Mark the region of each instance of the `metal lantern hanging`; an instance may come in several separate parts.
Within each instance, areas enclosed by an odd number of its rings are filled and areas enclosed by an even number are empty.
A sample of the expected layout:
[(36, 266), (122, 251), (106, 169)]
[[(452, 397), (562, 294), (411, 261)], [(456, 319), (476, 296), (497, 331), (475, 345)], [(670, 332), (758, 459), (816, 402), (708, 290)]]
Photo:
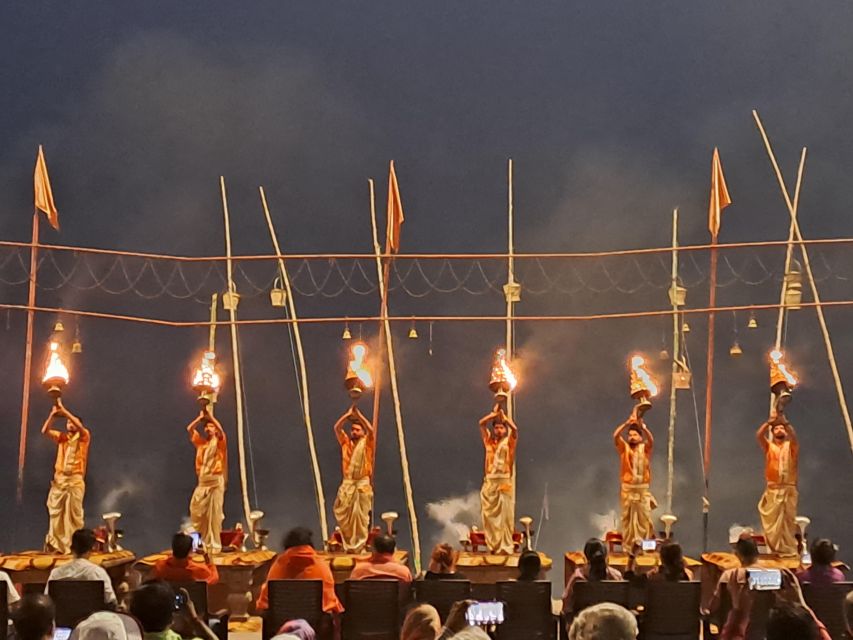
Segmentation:
[(222, 296), (222, 301), (224, 309), (230, 311), (237, 311), (240, 299), (240, 294), (237, 293), (236, 288), (232, 288), (232, 289), (226, 292)]
[(686, 296), (687, 290), (684, 286), (676, 285), (671, 287), (668, 291), (669, 299), (671, 305), (680, 307), (686, 305)]
[(784, 306), (790, 310), (798, 310), (802, 301), (802, 272), (800, 264), (796, 260), (792, 260), (789, 268), (784, 277)]
[(277, 276), (270, 291), (270, 299), (272, 307), (284, 307), (286, 303), (286, 291), (282, 285), (281, 277)]
[(68, 383), (70, 378), (68, 370), (62, 360), (60, 349), (60, 343), (56, 341), (51, 341), (49, 348), (48, 361), (42, 381), (43, 386), (52, 399), (57, 405), (65, 387)]
[(692, 374), (690, 370), (685, 367), (681, 367), (680, 370), (673, 373), (673, 384), (676, 390), (688, 390), (691, 388), (692, 378)]
[(198, 402), (202, 407), (206, 406), (215, 401), (221, 385), (221, 378), (215, 369), (216, 355), (214, 351), (205, 351), (202, 357), (199, 365), (194, 372), (192, 380), (192, 389), (198, 393)]
[(507, 302), (516, 303), (521, 302), (521, 287), (520, 283), (514, 282), (503, 285), (503, 291)]

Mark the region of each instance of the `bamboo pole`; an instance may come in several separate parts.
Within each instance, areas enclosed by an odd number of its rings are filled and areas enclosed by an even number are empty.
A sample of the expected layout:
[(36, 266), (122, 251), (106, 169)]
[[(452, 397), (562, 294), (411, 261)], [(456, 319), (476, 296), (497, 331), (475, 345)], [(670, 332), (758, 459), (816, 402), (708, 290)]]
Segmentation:
[(678, 210), (674, 208), (672, 218), (672, 243), (671, 294), (673, 311), (672, 315), (673, 331), (672, 364), (672, 370), (670, 400), (670, 411), (668, 431), (666, 513), (672, 514), (673, 489), (674, 477), (674, 454), (675, 432), (677, 413), (677, 392), (675, 384), (675, 378), (678, 371), (680, 356), (680, 342), (679, 309), (677, 302), (676, 291), (678, 283)]
[[(235, 381), (236, 414), (240, 478), (241, 482), (242, 504), (247, 524), (251, 522), (250, 516), (251, 508), (249, 500), (246, 464), (244, 426), (243, 393), (238, 341), (237, 337), (236, 312), (235, 305), (229, 305), (230, 329), (234, 382)], [(226, 245), (227, 285), (229, 294), (236, 294), (236, 288), (233, 281), (233, 272), (231, 244), (230, 221), (224, 177), (220, 177), (221, 196), (223, 207)]]
[[(218, 294), (214, 292), (211, 296), (209, 333), (208, 338), (208, 351), (215, 353), (215, 342), (217, 315)], [(215, 404), (217, 400), (218, 393), (211, 394), (210, 403), (208, 406), (209, 412), (214, 416)]]
[(325, 500), (311, 419), (307, 369), (303, 347), (290, 280), (287, 271), (271, 216), (263, 187), (259, 187), (260, 196), (270, 235), (277, 257), (279, 272), (285, 287), (289, 315), (294, 320), (291, 325), (295, 341), (301, 381), (301, 399), (304, 419), (315, 484), (315, 489), (322, 536), (324, 541), (329, 539)]
[(39, 235), (39, 209), (34, 209), (32, 232), (30, 269), (29, 276), (28, 306), (22, 393), (22, 399), (17, 480), (16, 493), (16, 501), (18, 506), (22, 506), (29, 411), (30, 397), (30, 389), (32, 374), (32, 359), (34, 324), (34, 310), (36, 299), (37, 273), (37, 258)]
[[(775, 344), (775, 349), (780, 351), (781, 347), (784, 326), (787, 320), (787, 309), (785, 304), (786, 284), (786, 275), (789, 271), (793, 255), (795, 230), (795, 223), (797, 219), (799, 198), (807, 149), (803, 147), (799, 164), (793, 202), (793, 207), (786, 249), (786, 256), (782, 283), (780, 289), (780, 304), (777, 316)], [(775, 405), (775, 396), (771, 390), (769, 400), (771, 415)]]
[(815, 308), (823, 337), (825, 347), (839, 402), (841, 412), (846, 428), (851, 449), (853, 453), (853, 424), (851, 420), (829, 332), (824, 315), (821, 301), (812, 270), (807, 247), (802, 243), (803, 239), (796, 215), (796, 211), (790, 197), (767, 135), (757, 111), (753, 110), (753, 115), (761, 135), (791, 217), (795, 238), (799, 242), (806, 271), (815, 304)]
[[(513, 351), (514, 345), (513, 319), (514, 307), (512, 296), (512, 290), (515, 284), (514, 271), (514, 213), (513, 174), (513, 162), (511, 157), (508, 161), (507, 177), (508, 183), (507, 202), (508, 224), (507, 291), (505, 291), (506, 305), (506, 326), (505, 347), (508, 361), (512, 362), (514, 355)], [(507, 398), (507, 414), (514, 420), (514, 394), (511, 390)]]
[[(385, 341), (386, 325), (383, 319), (387, 318), (388, 312), (386, 304), (387, 300), (385, 285), (390, 275), (390, 260), (385, 261), (384, 266), (378, 238), (378, 230), (376, 224), (375, 186), (373, 179), (369, 179), (370, 207), (371, 214), (374, 251), (377, 272), (380, 301), (379, 342), (378, 340), (379, 353), (376, 362), (380, 363), (376, 368), (373, 378), (374, 386), (374, 392), (372, 422), (374, 429), (374, 437), (378, 439), (378, 433), (380, 414), (380, 406), (382, 371), (385, 360)], [(374, 446), (374, 467), (375, 471), (375, 461), (376, 449)], [(370, 513), (375, 516), (373, 508)]]
[[(371, 220), (374, 246), (380, 290), (382, 297), (382, 326), (384, 330), (385, 346), (388, 358), (390, 385), (394, 404), (395, 416), (400, 453), (403, 481), (410, 523), (413, 548), (413, 561), (416, 572), (420, 572), (421, 566), (421, 558), (417, 514), (414, 503), (409, 467), (398, 386), (395, 358), (388, 314), (388, 269), (391, 258), (387, 259), (384, 269), (380, 268), (381, 260), (381, 253), (378, 238), (378, 229), (373, 195), (374, 191), (373, 183), (371, 179)], [(374, 392), (378, 395), (378, 389)]]

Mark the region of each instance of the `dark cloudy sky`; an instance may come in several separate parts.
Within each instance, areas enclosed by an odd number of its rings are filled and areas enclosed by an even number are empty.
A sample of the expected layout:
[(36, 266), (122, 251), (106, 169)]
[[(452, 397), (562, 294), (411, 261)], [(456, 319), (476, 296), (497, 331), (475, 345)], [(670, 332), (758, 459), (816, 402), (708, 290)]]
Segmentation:
[[(852, 236), (849, 177), (853, 171), (851, 3), (818, 1), (630, 2), (375, 2), (6, 3), (0, 11), (0, 238), (27, 241), (32, 207), (32, 165), (38, 143), (45, 147), (64, 230), (41, 235), (46, 242), (194, 255), (224, 252), (217, 176), (227, 176), (237, 253), (271, 250), (255, 189), (265, 185), (286, 252), (370, 251), (367, 177), (384, 182), (389, 158), (396, 160), (407, 217), (402, 245), (407, 252), (504, 251), (507, 157), (514, 158), (518, 251), (580, 251), (668, 245), (671, 208), (681, 208), (683, 243), (704, 243), (711, 150), (719, 146), (734, 203), (725, 213), (722, 241), (785, 239), (787, 213), (749, 111), (759, 108), (791, 184), (802, 145), (810, 148), (800, 207), (803, 232), (809, 237)], [(76, 359), (67, 403), (85, 417), (94, 434), (86, 507), (90, 525), (107, 506), (123, 511), (128, 546), (141, 553), (162, 549), (184, 514), (193, 483), (192, 450), (182, 430), (195, 408), (185, 380), (190, 360), (207, 339), (205, 330), (166, 329), (89, 320), (80, 324), (86, 351)], [(626, 321), (517, 325), (524, 380), (519, 395), (518, 513), (538, 514), (547, 482), (552, 508), (539, 545), (555, 558), (581, 544), (617, 504), (618, 488), (611, 430), (629, 412), (624, 363), (631, 350), (659, 351), (666, 321)], [(433, 357), (397, 327), (403, 409), (424, 550), (441, 535), (441, 525), (427, 516), (427, 503), (470, 496), (481, 480), (482, 454), (475, 425), (491, 401), (485, 383), (491, 350), (503, 339), (501, 323), (435, 325)], [(270, 327), (241, 330), (257, 500), (277, 540), (289, 525), (318, 523), (286, 330)], [(744, 314), (736, 318), (745, 356), (731, 361), (732, 317), (720, 316), (711, 526), (712, 547), (723, 546), (731, 523), (755, 524), (763, 464), (752, 433), (766, 412), (766, 352), (772, 343), (774, 314), (764, 312), (758, 330), (747, 334)], [(812, 517), (812, 533), (836, 538), (850, 557), (853, 486), (850, 451), (813, 311), (792, 313), (786, 345), (805, 381), (790, 412), (802, 435), (801, 513)], [(40, 546), (53, 449), (35, 433), (49, 405), (35, 387), (24, 508), (13, 507), (25, 316), (11, 313), (0, 332), (4, 437), (0, 446), (2, 550)], [(346, 404), (340, 385), (343, 350), (337, 327), (305, 329), (318, 448), (328, 504), (340, 478), (331, 425)], [(694, 555), (701, 545), (701, 477), (693, 403), (688, 393), (679, 400), (675, 507), (679, 536)], [(68, 288), (38, 293), (41, 304), (200, 320), (207, 314), (200, 302)], [(665, 291), (649, 286), (633, 294), (587, 289), (526, 295), (518, 314), (573, 313), (665, 308)], [(398, 289), (391, 302), (392, 314), (502, 313), (501, 295), (440, 294), (411, 299)], [(391, 408), (386, 401), (380, 432), (376, 509), (405, 512)], [(735, 267), (758, 257), (776, 276), (755, 285), (749, 272), (720, 291), (721, 303), (775, 302), (784, 250), (733, 253)], [(826, 248), (819, 253), (826, 299), (850, 298), (850, 250)], [(347, 294), (332, 298), (302, 296), (296, 301), (303, 315), (375, 313), (376, 297)], [(843, 380), (853, 377), (849, 310), (827, 311)], [(690, 338), (700, 409), (704, 401), (704, 321), (696, 318)], [(227, 524), (239, 518), (236, 446), (232, 445)], [(240, 317), (274, 317), (261, 294), (245, 301)], [(234, 442), (233, 391), (228, 389), (218, 410)], [(649, 418), (662, 446), (668, 412), (662, 399)], [(658, 446), (653, 489), (664, 498), (665, 447)], [(689, 304), (704, 306), (708, 283), (694, 271)], [(0, 300), (25, 302), (26, 286), (2, 284)], [(37, 346), (42, 349), (54, 318), (37, 318)], [(565, 274), (592, 267), (562, 262), (546, 268)], [(218, 348), (227, 369), (230, 351), (223, 331)], [(129, 364), (137, 369), (136, 380), (118, 374)], [(616, 261), (608, 268), (628, 274), (630, 264)]]

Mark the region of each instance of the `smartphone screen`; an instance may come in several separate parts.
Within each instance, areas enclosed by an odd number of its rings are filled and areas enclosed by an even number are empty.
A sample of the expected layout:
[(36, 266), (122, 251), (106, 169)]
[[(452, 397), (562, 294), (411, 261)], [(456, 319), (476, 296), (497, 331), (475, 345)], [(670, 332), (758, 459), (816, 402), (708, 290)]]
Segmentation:
[(63, 627), (56, 627), (53, 636), (53, 640), (68, 640), (71, 634), (72, 630), (71, 628)]
[(652, 552), (656, 550), (657, 546), (657, 541), (654, 539), (647, 540), (642, 540), (642, 550), (645, 552)]
[(186, 606), (187, 602), (185, 598), (182, 593), (177, 593), (175, 596), (174, 608), (176, 612), (182, 609)]
[(466, 613), (466, 619), (470, 626), (501, 624), (504, 620), (503, 602), (498, 602), (493, 601), (489, 602), (476, 602), (470, 605)]
[(200, 532), (192, 532), (189, 534), (193, 541), (193, 551), (195, 552), (199, 550), (203, 545)]
[(782, 577), (780, 569), (747, 569), (747, 580), (749, 589), (757, 591), (770, 591), (780, 589), (782, 585)]

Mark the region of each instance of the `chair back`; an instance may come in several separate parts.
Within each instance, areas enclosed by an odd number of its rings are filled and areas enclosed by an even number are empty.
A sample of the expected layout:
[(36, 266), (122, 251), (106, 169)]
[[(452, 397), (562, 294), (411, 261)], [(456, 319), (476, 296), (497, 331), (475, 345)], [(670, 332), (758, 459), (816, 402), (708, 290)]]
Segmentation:
[(81, 621), (93, 613), (104, 609), (104, 583), (99, 580), (53, 580), (48, 583), (48, 594), (54, 602), (56, 610), (56, 627), (62, 627), (73, 628)]
[(497, 600), (504, 602), (504, 622), (497, 627), (497, 640), (551, 640), (556, 638), (557, 624), (552, 614), (551, 601), (551, 583), (547, 581), (506, 581), (497, 583)]
[(642, 633), (645, 640), (698, 640), (700, 633), (700, 615), (701, 585), (699, 581), (675, 582), (659, 580), (647, 581), (643, 618)]
[(6, 640), (9, 619), (8, 602), (8, 591), (5, 584), (0, 583), (0, 640)]
[(169, 582), (176, 593), (182, 588), (186, 590), (198, 614), (202, 616), (207, 616), (209, 612), (208, 607), (208, 602), (207, 583), (203, 581), (190, 581), (188, 582), (183, 581), (179, 582)]
[(320, 629), (323, 617), (323, 582), (319, 580), (287, 579), (289, 580), (271, 580), (267, 583), (268, 587), (268, 599), (269, 607), (264, 618), (263, 631), (263, 639), (272, 638), (286, 621), (294, 619), (304, 619), (316, 630)]
[(846, 627), (844, 617), (844, 601), (847, 595), (853, 588), (853, 582), (841, 582), (832, 584), (816, 585), (807, 583), (803, 585), (803, 594), (806, 602), (818, 618), (822, 622), (833, 639), (850, 639), (846, 632)]
[(451, 608), (455, 602), (471, 598), (471, 582), (466, 580), (417, 580), (415, 584), (415, 598), (418, 603), (424, 603), (432, 605), (438, 612), (442, 623), (444, 623)]
[(346, 580), (345, 585), (345, 611), (343, 615), (343, 637), (349, 640), (397, 640), (399, 635), (400, 583), (396, 580), (386, 580), (373, 579), (369, 580)]
[(579, 580), (573, 584), (572, 606), (575, 614), (590, 606), (604, 602), (615, 603), (627, 608), (629, 592), (629, 581), (583, 581)]

